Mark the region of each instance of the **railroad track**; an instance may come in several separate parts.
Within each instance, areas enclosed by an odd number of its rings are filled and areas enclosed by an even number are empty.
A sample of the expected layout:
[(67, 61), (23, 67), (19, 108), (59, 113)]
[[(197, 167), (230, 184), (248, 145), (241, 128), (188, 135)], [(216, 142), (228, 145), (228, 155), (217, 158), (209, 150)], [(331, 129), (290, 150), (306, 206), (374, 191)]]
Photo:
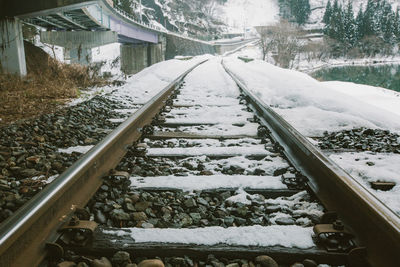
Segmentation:
[[(305, 260), (304, 266), (317, 266), (312, 263), (352, 266), (398, 266), (400, 246), (400, 227), (399, 218), (326, 157), (273, 111), (265, 107), (258, 98), (247, 90), (246, 86), (216, 60), (211, 60), (184, 74), (144, 105), (126, 121), (0, 226), (0, 266), (36, 266), (44, 261), (47, 266), (72, 258), (69, 251), (82, 255), (95, 257), (114, 255), (118, 251), (126, 251), (136, 259), (159, 257), (173, 266), (190, 266), (203, 264), (245, 266), (257, 256), (268, 255), (284, 267)], [(90, 257), (79, 258), (90, 265)], [(199, 74), (208, 76), (199, 78)]]

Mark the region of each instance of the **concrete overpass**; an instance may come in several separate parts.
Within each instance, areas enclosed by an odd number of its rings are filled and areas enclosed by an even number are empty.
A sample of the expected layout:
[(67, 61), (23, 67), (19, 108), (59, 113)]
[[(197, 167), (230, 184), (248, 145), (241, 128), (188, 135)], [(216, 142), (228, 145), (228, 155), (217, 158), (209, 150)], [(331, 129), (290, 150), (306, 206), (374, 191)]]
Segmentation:
[(135, 73), (147, 66), (163, 60), (162, 44), (164, 31), (154, 26), (141, 23), (118, 8), (114, 8), (112, 0), (37, 0), (33, 1), (21, 0), (1, 0), (0, 13), (1, 52), (1, 66), (3, 70), (22, 75), (26, 75), (26, 70), (23, 47), (23, 40), (21, 28), (21, 22), (39, 26), (47, 30), (41, 33), (41, 41), (47, 43), (64, 47), (67, 55), (73, 63), (88, 64), (91, 60), (91, 48), (116, 42), (122, 43), (121, 50), (121, 63), (123, 70), (129, 73)]
[(21, 75), (26, 75), (25, 53), (23, 45), (22, 22), (41, 27), (47, 31), (41, 31), (41, 42), (61, 46), (65, 48), (66, 55), (72, 63), (87, 64), (91, 62), (91, 49), (100, 46), (116, 42), (121, 42), (121, 68), (126, 73), (132, 74), (138, 72), (144, 68), (167, 58), (173, 57), (176, 53), (184, 55), (207, 53), (215, 53), (220, 48), (215, 48), (213, 44), (168, 32), (153, 25), (145, 24), (132, 16), (113, 6), (113, 0), (0, 0), (0, 57), (1, 61), (0, 70)]

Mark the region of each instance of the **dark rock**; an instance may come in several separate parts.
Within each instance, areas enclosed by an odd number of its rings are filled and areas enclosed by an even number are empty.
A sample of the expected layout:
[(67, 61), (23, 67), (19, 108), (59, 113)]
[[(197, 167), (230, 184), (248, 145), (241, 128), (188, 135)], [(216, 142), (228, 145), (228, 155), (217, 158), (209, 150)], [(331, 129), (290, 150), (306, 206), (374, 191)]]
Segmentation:
[(93, 260), (92, 264), (90, 265), (93, 267), (112, 267), (112, 265), (110, 261), (106, 258), (105, 257), (101, 257), (101, 259), (97, 259)]
[(278, 218), (275, 220), (276, 224), (281, 225), (294, 225), (295, 223), (295, 222), (292, 218), (284, 217), (280, 217), (282, 218)]
[(128, 252), (122, 251), (117, 251), (113, 256), (111, 262), (112, 260), (113, 265), (120, 267), (124, 267), (126, 264), (131, 263), (130, 256)]
[(134, 221), (146, 221), (147, 219), (147, 215), (143, 212), (133, 212), (132, 215)]
[(149, 260), (144, 260), (139, 263), (138, 267), (164, 267), (164, 263), (160, 260), (156, 259), (153, 259)]
[(278, 267), (278, 265), (275, 260), (274, 261), (271, 257), (264, 255), (263, 255), (255, 258), (255, 263), (260, 264), (261, 267)]
[(137, 202), (135, 205), (135, 209), (138, 211), (145, 211), (149, 206), (150, 208), (151, 204), (150, 202), (143, 201), (145, 202)]
[(306, 258), (303, 262), (304, 267), (316, 267), (319, 265), (313, 260), (307, 259)]
[(128, 221), (130, 219), (130, 215), (122, 210), (123, 209), (115, 209), (111, 211), (110, 216), (114, 219), (118, 221)]
[(197, 205), (196, 201), (192, 198), (188, 198), (188, 199), (184, 201), (184, 203), (185, 207), (189, 208), (196, 207)]
[(99, 223), (104, 224), (108, 221), (107, 220), (105, 216), (101, 211), (102, 210), (96, 210), (95, 215), (95, 221)]

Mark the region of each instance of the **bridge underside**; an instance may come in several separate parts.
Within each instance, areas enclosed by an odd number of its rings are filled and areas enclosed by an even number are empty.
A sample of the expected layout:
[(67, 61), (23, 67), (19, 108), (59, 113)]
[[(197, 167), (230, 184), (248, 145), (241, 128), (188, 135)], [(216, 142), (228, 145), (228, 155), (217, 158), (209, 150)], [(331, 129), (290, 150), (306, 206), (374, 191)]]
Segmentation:
[(99, 2), (99, 0), (56, 0), (58, 1), (50, 0), (37, 0), (33, 1), (19, 0), (8, 0), (0, 2), (0, 17), (18, 17), (23, 19), (33, 17), (41, 16), (45, 16), (51, 14), (62, 12), (67, 12), (71, 10), (75, 10), (90, 5), (95, 4)]
[(44, 16), (40, 16), (29, 18), (24, 20), (26, 23), (34, 25), (39, 26), (48, 30), (67, 30), (71, 31), (94, 30), (105, 30), (102, 26), (93, 21), (82, 9), (78, 9), (65, 12), (59, 12), (51, 14)]

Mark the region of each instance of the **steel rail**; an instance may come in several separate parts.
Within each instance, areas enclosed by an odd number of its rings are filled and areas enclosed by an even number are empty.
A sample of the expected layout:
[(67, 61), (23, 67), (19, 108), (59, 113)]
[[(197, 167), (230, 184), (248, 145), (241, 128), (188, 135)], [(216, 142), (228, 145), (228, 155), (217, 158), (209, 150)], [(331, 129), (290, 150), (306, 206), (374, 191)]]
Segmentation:
[(98, 189), (102, 183), (102, 177), (108, 174), (119, 162), (125, 154), (129, 146), (140, 138), (141, 134), (140, 129), (151, 122), (153, 118), (161, 109), (179, 82), (192, 70), (208, 60), (204, 60), (188, 70), (162, 90), (128, 119), (57, 178), (9, 218), (0, 225), (0, 266), (12, 267), (37, 266), (46, 257), (46, 242), (54, 242), (57, 236), (57, 229), (66, 222), (69, 216), (78, 207), (84, 207)]
[(249, 98), (251, 104), (272, 133), (273, 138), (283, 146), (285, 155), (293, 165), (310, 179), (309, 186), (329, 211), (337, 211), (346, 225), (350, 226), (352, 232), (356, 234), (359, 245), (367, 247), (367, 262), (373, 266), (382, 267), (399, 266), (400, 258), (400, 218), (383, 203), (374, 196), (335, 163), (327, 157), (292, 126), (259, 98), (249, 90), (245, 84), (222, 62), (223, 66), (227, 72)]

